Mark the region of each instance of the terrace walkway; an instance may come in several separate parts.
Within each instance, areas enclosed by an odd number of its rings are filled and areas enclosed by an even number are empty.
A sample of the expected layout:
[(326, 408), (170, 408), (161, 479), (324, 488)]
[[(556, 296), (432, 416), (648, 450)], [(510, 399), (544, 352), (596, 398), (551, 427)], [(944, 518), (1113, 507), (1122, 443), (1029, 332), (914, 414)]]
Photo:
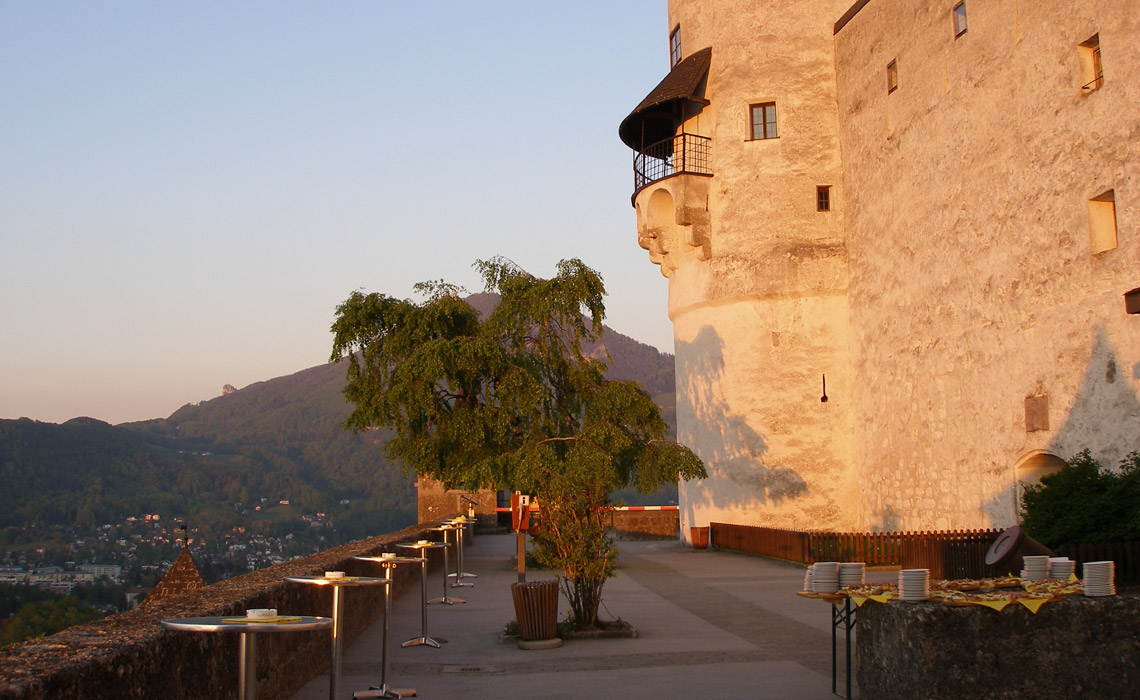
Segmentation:
[[(509, 535), (479, 535), (465, 551), (465, 570), (478, 574), (475, 587), (449, 590), (468, 602), (451, 606), (429, 605), (428, 634), (450, 640), (439, 649), (423, 646), (400, 648), (400, 642), (419, 635), (420, 607), (419, 591), (410, 591), (393, 602), (389, 681), (395, 688), (415, 688), (423, 700), (450, 698), (552, 700), (590, 698), (646, 698), (688, 696), (727, 699), (831, 700), (830, 610), (825, 603), (796, 596), (803, 582), (804, 568), (758, 557), (718, 551), (695, 551), (675, 541), (622, 541), (617, 574), (604, 587), (603, 619), (620, 617), (638, 629), (639, 638), (568, 641), (559, 649), (528, 652), (500, 642), (500, 631), (514, 616), (509, 586), (518, 579), (513, 560), (515, 538)], [(382, 625), (377, 622), (344, 651), (341, 687), (344, 698), (379, 681)], [(325, 700), (328, 696), (327, 673), (305, 685), (292, 700)], [(429, 575), (428, 597), (440, 595), (441, 575), (438, 569)], [(529, 570), (528, 581), (552, 578), (548, 570)], [(568, 606), (561, 600), (561, 618)]]

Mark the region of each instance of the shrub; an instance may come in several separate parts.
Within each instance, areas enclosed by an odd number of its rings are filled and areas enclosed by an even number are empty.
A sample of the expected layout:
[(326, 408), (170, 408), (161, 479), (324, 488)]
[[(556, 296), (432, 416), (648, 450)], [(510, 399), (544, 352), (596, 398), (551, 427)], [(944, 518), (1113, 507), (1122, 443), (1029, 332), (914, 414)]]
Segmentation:
[(1121, 461), (1119, 471), (1104, 467), (1086, 450), (1071, 459), (1063, 469), (1053, 474), (1042, 477), (1040, 485), (1027, 486), (1022, 498), (1023, 527), (1029, 535), (1050, 548), (1064, 544), (1085, 544), (1140, 540), (1140, 453), (1134, 451)]

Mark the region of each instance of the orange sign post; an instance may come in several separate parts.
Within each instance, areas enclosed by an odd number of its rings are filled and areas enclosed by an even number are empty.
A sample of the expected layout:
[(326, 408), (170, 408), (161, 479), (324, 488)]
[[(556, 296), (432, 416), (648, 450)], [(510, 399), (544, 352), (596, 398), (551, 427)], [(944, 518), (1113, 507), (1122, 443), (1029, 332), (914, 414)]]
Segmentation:
[(523, 584), (526, 580), (525, 573), (525, 540), (530, 521), (530, 497), (516, 490), (511, 496), (510, 500), (512, 520), (512, 528), (516, 531), (517, 545), (517, 558), (518, 582)]

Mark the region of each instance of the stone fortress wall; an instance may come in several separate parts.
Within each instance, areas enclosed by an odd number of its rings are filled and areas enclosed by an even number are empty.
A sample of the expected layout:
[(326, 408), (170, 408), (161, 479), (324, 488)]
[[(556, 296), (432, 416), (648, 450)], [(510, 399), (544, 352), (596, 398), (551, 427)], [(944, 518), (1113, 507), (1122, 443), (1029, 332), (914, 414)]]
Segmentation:
[[(677, 131), (711, 137), (710, 177), (675, 175), (647, 186), (635, 195), (639, 241), (670, 280), (668, 311), (675, 327), (679, 438), (705, 458), (711, 478), (681, 487), (681, 532), (713, 520), (804, 529), (929, 529), (1000, 527), (1015, 523), (1019, 480), (1047, 471), (1085, 447), (1110, 465), (1140, 445), (1140, 319), (1125, 314), (1122, 293), (1140, 284), (1140, 250), (1133, 198), (1140, 131), (1140, 17), (1126, 0), (1078, 3), (1013, 0), (968, 3), (967, 31), (955, 37), (952, 0), (873, 0), (861, 3), (721, 0), (670, 0), (667, 31), (679, 30), (682, 59), (711, 46), (710, 66), (697, 98), (680, 112)], [(1105, 79), (1099, 89), (1084, 90), (1088, 48), (1077, 45), (1100, 32)], [(778, 138), (752, 139), (750, 105), (775, 102)], [(1089, 231), (1108, 191), (1115, 197), (1115, 247)], [(818, 186), (830, 187), (830, 211), (817, 211)], [(888, 92), (887, 67), (894, 60), (899, 87)]]
[[(835, 36), (850, 275), (851, 341), (856, 391), (856, 439), (864, 509), (870, 526), (886, 529), (1004, 527), (1017, 521), (1019, 469), (1041, 453), (1066, 459), (1086, 448), (1110, 466), (1140, 444), (1140, 317), (1126, 315), (1122, 293), (1140, 285), (1140, 172), (1140, 12), (1131, 0), (1096, 2), (994, 0), (967, 3), (967, 31), (956, 37), (951, 14), (955, 1), (871, 0)], [(1089, 200), (1111, 189), (1115, 193), (1116, 245), (1100, 253), (1091, 248)], [(1083, 90), (1080, 43), (1099, 33), (1105, 82), (1097, 89)], [(887, 65), (894, 61), (899, 87), (888, 93)]]

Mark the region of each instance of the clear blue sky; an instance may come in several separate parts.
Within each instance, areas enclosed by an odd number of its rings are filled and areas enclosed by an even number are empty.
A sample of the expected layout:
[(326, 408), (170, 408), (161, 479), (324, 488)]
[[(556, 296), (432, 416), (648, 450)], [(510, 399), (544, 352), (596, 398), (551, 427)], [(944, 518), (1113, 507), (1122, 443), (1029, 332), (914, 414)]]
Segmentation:
[(0, 418), (28, 417), (53, 423), (84, 415), (114, 423), (167, 416), (184, 404), (216, 397), (227, 382), (239, 388), (328, 361), (334, 308), (354, 289), (411, 297), (414, 282), (441, 278), (480, 292), (472, 261), (503, 254), (537, 275), (550, 275), (559, 258), (578, 257), (602, 273), (607, 285), (609, 326), (671, 353), (666, 281), (636, 242), (630, 153), (617, 137), (618, 123), (668, 71), (666, 0), (373, 2), (4, 2), (0, 12)]

